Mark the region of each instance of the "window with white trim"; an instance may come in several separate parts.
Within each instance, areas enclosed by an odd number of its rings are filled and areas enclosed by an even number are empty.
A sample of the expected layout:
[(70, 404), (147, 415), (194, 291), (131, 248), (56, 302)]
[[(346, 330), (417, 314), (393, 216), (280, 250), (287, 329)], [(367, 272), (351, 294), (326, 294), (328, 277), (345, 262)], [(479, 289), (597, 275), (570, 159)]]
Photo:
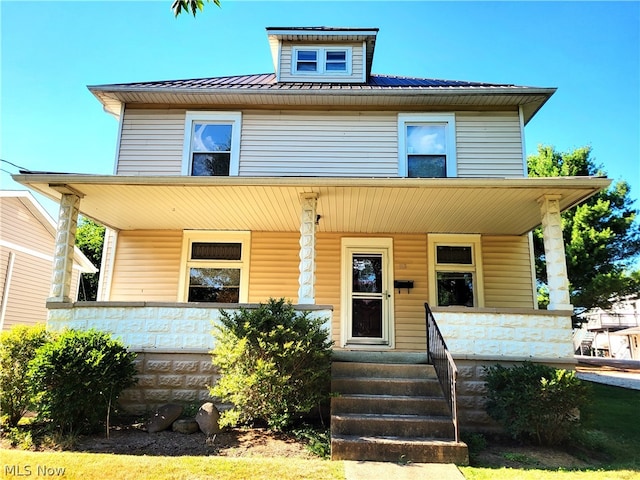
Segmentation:
[(248, 275), (250, 239), (250, 234), (245, 232), (185, 231), (183, 237), (182, 270), (179, 289), (181, 296), (180, 300), (187, 302), (241, 303), (248, 302)]
[(230, 176), (238, 175), (241, 121), (241, 112), (207, 112), (187, 111), (185, 119), (184, 144), (182, 174), (196, 176)]
[(318, 74), (322, 75), (345, 74), (351, 74), (351, 47), (294, 47), (292, 53), (292, 74)]
[(433, 306), (455, 306), (484, 307), (481, 253), (481, 239), (479, 235), (448, 235), (430, 234), (428, 242), (429, 254), (430, 300)]
[(400, 177), (429, 178), (436, 178), (457, 177), (455, 134), (455, 114), (437, 114), (423, 113), (421, 114), (398, 114), (398, 173)]

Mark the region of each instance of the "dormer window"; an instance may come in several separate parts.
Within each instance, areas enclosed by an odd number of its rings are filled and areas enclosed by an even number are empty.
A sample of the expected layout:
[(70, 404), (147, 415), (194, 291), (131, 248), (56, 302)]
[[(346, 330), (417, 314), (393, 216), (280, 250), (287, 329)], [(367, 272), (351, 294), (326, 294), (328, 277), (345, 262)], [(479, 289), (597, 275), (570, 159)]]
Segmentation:
[(351, 70), (351, 47), (295, 47), (293, 51), (292, 74), (318, 74), (323, 75), (344, 74), (349, 75)]

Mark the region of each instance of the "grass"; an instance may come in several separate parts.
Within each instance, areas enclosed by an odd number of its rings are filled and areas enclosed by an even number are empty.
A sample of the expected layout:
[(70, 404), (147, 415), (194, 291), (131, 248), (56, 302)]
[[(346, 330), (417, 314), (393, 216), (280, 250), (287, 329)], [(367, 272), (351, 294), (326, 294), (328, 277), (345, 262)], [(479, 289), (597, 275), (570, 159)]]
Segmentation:
[(592, 398), (590, 404), (582, 412), (582, 430), (567, 447), (567, 451), (587, 463), (590, 467), (575, 470), (541, 467), (524, 453), (502, 453), (503, 457), (511, 462), (519, 462), (519, 468), (492, 468), (482, 465), (459, 468), (468, 480), (640, 480), (640, 433), (638, 429), (638, 409), (640, 405), (640, 391), (598, 384), (592, 385)]
[(332, 462), (320, 460), (307, 460), (291, 458), (232, 458), (210, 457), (154, 457), (68, 452), (38, 452), (11, 450), (0, 450), (0, 478), (43, 477), (59, 477), (67, 480), (84, 479), (136, 480), (140, 479), (169, 480), (237, 480), (241, 479), (268, 480), (276, 478), (280, 480), (344, 480), (344, 466), (342, 462)]

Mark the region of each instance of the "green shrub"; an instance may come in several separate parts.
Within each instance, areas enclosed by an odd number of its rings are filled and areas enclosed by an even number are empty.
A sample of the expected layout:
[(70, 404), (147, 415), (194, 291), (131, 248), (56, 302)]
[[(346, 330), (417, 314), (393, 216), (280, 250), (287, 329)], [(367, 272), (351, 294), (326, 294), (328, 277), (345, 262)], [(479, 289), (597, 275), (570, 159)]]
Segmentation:
[(55, 340), (42, 346), (37, 350), (35, 358), (30, 362), (28, 374), (33, 391), (37, 399), (36, 403), (39, 420), (49, 420), (62, 433), (77, 433), (94, 430), (102, 419), (106, 419), (108, 432), (109, 415), (120, 393), (126, 388), (134, 384), (136, 371), (134, 364), (135, 354), (128, 351), (119, 341), (111, 339), (108, 334), (93, 330), (85, 331), (67, 330)]
[(220, 423), (225, 427), (262, 420), (273, 430), (281, 430), (289, 426), (295, 417), (309, 412), (329, 396), (331, 343), (327, 332), (323, 327), (324, 319), (312, 318), (308, 312), (297, 312), (288, 301), (270, 299), (267, 304), (261, 304), (257, 309), (241, 309), (237, 312), (221, 311), (221, 320), (214, 332), (216, 343), (213, 353), (213, 362), (218, 368), (222, 377), (211, 390), (212, 395), (232, 404), (232, 408), (222, 413)]
[(37, 349), (46, 343), (51, 336), (46, 330), (44, 325), (29, 326), (17, 326), (0, 334), (0, 411), (2, 415), (2, 423), (10, 427), (15, 427), (23, 416), (32, 406), (32, 398), (27, 377), (28, 364), (34, 357)]
[(543, 445), (555, 445), (565, 441), (579, 423), (579, 409), (586, 404), (588, 396), (588, 388), (579, 381), (574, 372), (528, 362), (509, 368), (498, 365), (486, 368), (486, 378), (488, 394), (486, 408), (489, 415), (500, 423), (507, 432), (518, 440), (532, 440)]

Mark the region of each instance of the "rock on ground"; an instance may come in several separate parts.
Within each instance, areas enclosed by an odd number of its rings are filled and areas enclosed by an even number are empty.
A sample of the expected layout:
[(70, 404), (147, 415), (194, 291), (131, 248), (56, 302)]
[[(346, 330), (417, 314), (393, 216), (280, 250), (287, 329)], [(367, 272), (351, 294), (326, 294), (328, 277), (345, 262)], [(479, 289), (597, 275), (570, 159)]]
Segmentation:
[(173, 404), (167, 404), (158, 408), (155, 414), (151, 417), (147, 423), (147, 431), (150, 433), (154, 433), (162, 431), (170, 427), (183, 413), (183, 408), (181, 405)]
[(195, 419), (199, 426), (200, 430), (207, 435), (211, 435), (219, 433), (221, 431), (219, 427), (219, 419), (220, 415), (215, 405), (211, 402), (207, 402), (202, 405), (196, 415)]

